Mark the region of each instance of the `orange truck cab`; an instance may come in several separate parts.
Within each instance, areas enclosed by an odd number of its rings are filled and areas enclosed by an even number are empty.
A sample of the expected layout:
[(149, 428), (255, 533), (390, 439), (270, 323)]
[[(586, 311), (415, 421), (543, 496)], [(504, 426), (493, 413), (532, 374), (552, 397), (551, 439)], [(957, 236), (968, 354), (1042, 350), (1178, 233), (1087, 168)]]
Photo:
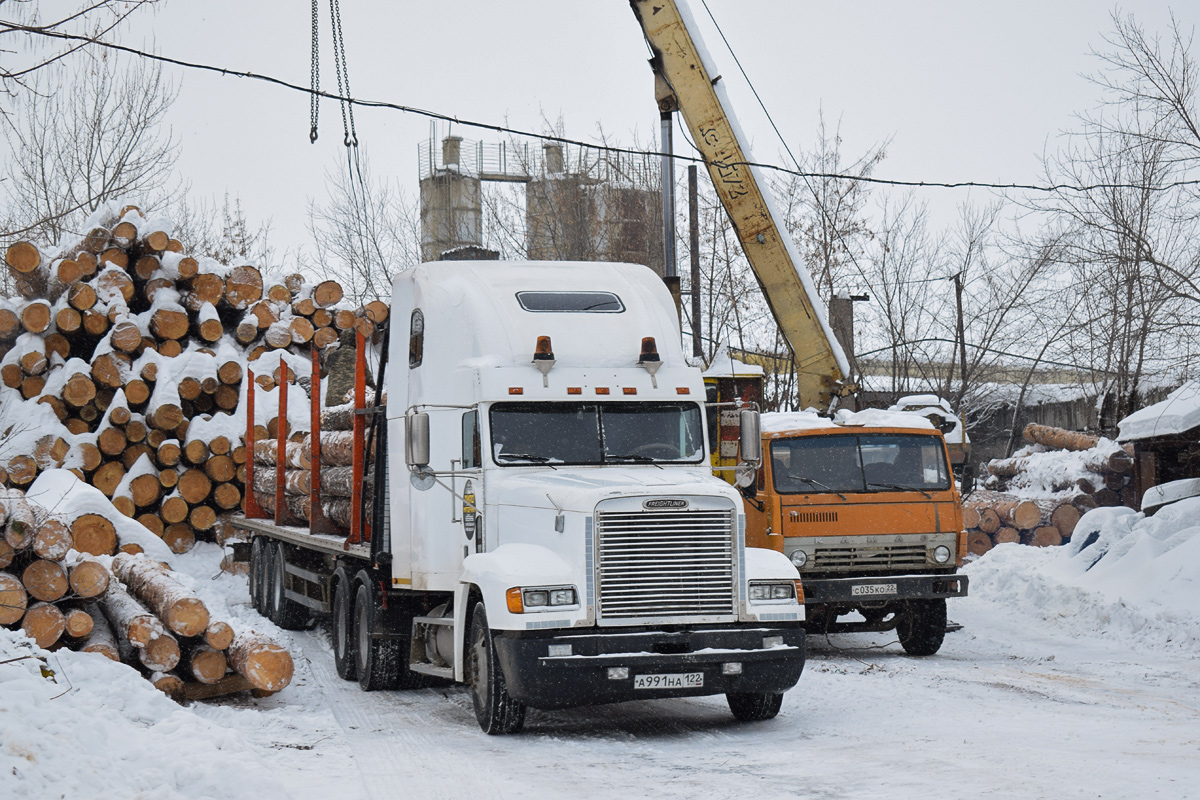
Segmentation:
[(809, 412), (762, 414), (762, 461), (754, 484), (744, 488), (747, 546), (774, 548), (788, 556), (800, 571), (804, 588), (808, 632), (895, 631), (907, 654), (930, 655), (940, 649), (946, 628), (946, 598), (967, 595), (968, 578), (957, 572), (967, 551), (960, 496), (954, 482), (943, 434), (918, 414), (871, 409), (859, 412), (840, 411), (831, 419)]

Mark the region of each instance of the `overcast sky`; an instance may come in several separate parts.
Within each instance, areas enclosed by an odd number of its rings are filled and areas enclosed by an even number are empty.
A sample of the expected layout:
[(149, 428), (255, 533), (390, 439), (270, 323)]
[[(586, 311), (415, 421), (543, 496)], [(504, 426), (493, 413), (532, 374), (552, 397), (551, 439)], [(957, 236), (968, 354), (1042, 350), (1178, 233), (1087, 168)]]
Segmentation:
[[(1039, 176), (1039, 156), (1072, 121), (1072, 114), (1096, 105), (1097, 92), (1081, 75), (1097, 67), (1089, 52), (1110, 29), (1111, 6), (1088, 0), (1009, 0), (1003, 3), (931, 2), (802, 2), (778, 0), (708, 0), (709, 6), (791, 146), (811, 146), (819, 112), (841, 127), (847, 155), (856, 155), (878, 141), (893, 140), (879, 177), (914, 180), (1034, 182)], [(563, 119), (568, 137), (592, 139), (600, 126), (620, 144), (651, 143), (659, 127), (646, 46), (626, 0), (512, 0), (368, 3), (340, 0), (352, 94), (529, 130), (542, 131), (544, 118)], [(310, 145), (308, 96), (259, 82), (167, 67), (182, 86), (169, 118), (182, 144), (181, 171), (197, 197), (239, 196), (252, 220), (272, 219), (276, 252), (308, 244), (304, 223), (306, 200), (324, 193), (325, 173), (343, 156), (341, 115), (335, 101), (322, 102), (319, 142)], [(170, 0), (123, 31), (119, 40), (186, 60), (267, 74), (300, 84), (309, 82), (311, 17), (308, 3), (278, 0)], [(356, 109), (358, 136), (377, 174), (395, 176), (412, 198), (417, 195), (417, 145), (431, 136), (428, 119), (393, 111)], [(758, 160), (783, 164), (782, 150), (700, 4), (692, 0), (693, 9)], [(1139, 0), (1122, 5), (1151, 31), (1165, 31), (1169, 18), (1166, 2)], [(326, 2), (321, 3), (321, 86), (336, 89)], [(943, 222), (968, 195), (964, 190), (925, 190)], [(468, 138), (494, 142), (498, 135), (462, 127), (454, 131)], [(677, 152), (689, 147), (677, 134)]]

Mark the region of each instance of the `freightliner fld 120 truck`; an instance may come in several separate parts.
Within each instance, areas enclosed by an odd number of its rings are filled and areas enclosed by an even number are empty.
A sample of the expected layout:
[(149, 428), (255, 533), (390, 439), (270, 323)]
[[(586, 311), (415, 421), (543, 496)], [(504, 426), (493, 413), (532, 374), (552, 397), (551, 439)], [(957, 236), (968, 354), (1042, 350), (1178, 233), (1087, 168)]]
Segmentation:
[[(251, 592), (259, 608), (284, 627), (304, 626), (313, 613), (330, 616), (337, 672), (369, 689), (410, 684), (425, 675), (468, 684), (479, 724), (487, 733), (509, 733), (522, 727), (526, 706), (548, 709), (639, 699), (724, 694), (738, 719), (767, 719), (778, 713), (783, 693), (798, 681), (804, 662), (803, 604), (797, 570), (781, 552), (745, 546), (743, 501), (734, 487), (712, 475), (708, 459), (701, 374), (684, 360), (674, 302), (661, 280), (646, 267), (624, 264), (436, 262), (409, 269), (396, 276), (378, 398), (358, 411), (361, 507), (348, 537), (323, 518), (316, 453), (309, 521), (289, 520), (281, 465), (273, 518), (236, 521), (251, 537)], [(745, 412), (744, 455), (753, 460), (760, 440), (757, 413)]]

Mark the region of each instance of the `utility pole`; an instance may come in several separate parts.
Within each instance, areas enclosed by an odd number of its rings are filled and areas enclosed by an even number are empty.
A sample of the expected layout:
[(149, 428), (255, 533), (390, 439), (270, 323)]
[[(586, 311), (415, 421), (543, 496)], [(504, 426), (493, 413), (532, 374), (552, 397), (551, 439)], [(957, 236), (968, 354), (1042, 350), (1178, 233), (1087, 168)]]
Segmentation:
[(697, 166), (691, 163), (688, 167), (689, 216), (691, 317), (692, 325), (693, 356), (699, 358), (703, 356), (701, 314), (699, 241), (698, 196)]
[(960, 353), (960, 385), (954, 407), (956, 411), (960, 410), (966, 389), (967, 367), (967, 361), (962, 293), (963, 294), (962, 271), (953, 276), (955, 291), (957, 315), (957, 335)]

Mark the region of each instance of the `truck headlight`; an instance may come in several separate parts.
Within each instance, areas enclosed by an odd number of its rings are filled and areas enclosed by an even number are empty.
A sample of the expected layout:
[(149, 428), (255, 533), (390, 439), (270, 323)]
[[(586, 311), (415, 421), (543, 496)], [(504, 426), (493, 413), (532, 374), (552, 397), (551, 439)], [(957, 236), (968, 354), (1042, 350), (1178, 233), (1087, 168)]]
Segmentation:
[(523, 613), (528, 610), (542, 610), (552, 607), (578, 605), (577, 593), (574, 587), (545, 587), (529, 588), (515, 587), (507, 592), (509, 610), (513, 613)]
[(807, 563), (808, 557), (805, 551), (800, 548), (792, 553), (790, 558), (793, 564), (798, 568), (802, 568)]
[(938, 545), (933, 552), (933, 557), (936, 562), (940, 564), (946, 563), (950, 560), (951, 552), (947, 546), (943, 545)]
[(792, 581), (773, 583), (752, 583), (749, 587), (749, 599), (753, 602), (778, 601), (795, 599), (795, 586)]

